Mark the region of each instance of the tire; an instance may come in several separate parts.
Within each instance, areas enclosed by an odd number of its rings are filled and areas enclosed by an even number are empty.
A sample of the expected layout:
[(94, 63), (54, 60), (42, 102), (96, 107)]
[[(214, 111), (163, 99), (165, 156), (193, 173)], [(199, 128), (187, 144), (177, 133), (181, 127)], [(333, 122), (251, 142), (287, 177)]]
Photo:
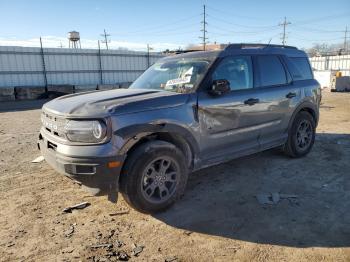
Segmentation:
[(314, 119), (310, 113), (304, 111), (300, 111), (296, 116), (290, 129), (288, 133), (288, 139), (286, 143), (283, 148), (285, 153), (293, 158), (297, 158), (302, 157), (308, 154), (312, 148), (314, 143), (315, 137), (315, 131), (316, 127)]
[(155, 213), (166, 209), (172, 205), (177, 199), (183, 195), (186, 185), (188, 177), (188, 171), (187, 162), (183, 153), (173, 144), (163, 141), (156, 140), (142, 144), (131, 153), (128, 157), (121, 174), (120, 185), (120, 190), (125, 200), (135, 209), (144, 213)]

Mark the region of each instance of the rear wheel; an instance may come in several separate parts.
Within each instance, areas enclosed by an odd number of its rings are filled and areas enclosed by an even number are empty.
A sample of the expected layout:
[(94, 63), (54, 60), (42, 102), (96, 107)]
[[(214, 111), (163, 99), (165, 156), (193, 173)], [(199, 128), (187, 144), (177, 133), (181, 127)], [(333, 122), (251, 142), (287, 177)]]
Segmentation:
[(137, 147), (128, 158), (122, 173), (120, 184), (122, 193), (127, 202), (136, 209), (143, 212), (150, 213), (160, 211), (169, 207), (178, 198), (183, 194), (186, 184), (188, 175), (187, 162), (183, 153), (173, 144), (163, 141), (151, 141)]
[(294, 158), (301, 157), (309, 153), (314, 143), (315, 137), (315, 122), (313, 117), (307, 112), (303, 111), (298, 113), (298, 114), (295, 118), (293, 123), (289, 131), (288, 140), (284, 146), (284, 150), (286, 154)]

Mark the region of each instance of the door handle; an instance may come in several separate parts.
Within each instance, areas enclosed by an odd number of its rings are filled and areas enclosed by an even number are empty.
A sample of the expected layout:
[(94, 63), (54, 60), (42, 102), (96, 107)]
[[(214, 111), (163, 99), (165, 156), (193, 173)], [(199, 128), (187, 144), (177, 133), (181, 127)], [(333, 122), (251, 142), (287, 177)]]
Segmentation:
[(259, 99), (254, 98), (250, 98), (250, 99), (244, 101), (244, 104), (250, 105), (250, 106), (255, 104), (258, 103), (259, 103)]
[(286, 96), (286, 98), (292, 99), (290, 98), (296, 97), (296, 93), (292, 92), (289, 92)]

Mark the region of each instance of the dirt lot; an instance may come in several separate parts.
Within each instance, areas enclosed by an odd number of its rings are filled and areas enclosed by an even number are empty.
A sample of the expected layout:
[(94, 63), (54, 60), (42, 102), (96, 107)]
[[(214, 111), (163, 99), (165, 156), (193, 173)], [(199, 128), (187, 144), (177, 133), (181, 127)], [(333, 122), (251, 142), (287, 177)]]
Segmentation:
[[(117, 205), (108, 202), (105, 197), (91, 197), (70, 180), (56, 173), (44, 162), (37, 164), (30, 163), (39, 153), (36, 147), (37, 132), (40, 125), (40, 102), (17, 103), (0, 103), (0, 212), (0, 261), (109, 261), (108, 254), (112, 255), (121, 250), (129, 254), (131, 261), (278, 261), (350, 261), (350, 93), (324, 93), (316, 143), (311, 153), (303, 159), (291, 159), (280, 154), (278, 150), (272, 150), (237, 160), (195, 173), (190, 178), (185, 196), (168, 211), (155, 216), (141, 214), (129, 208), (121, 197)], [(275, 192), (297, 195), (297, 198), (284, 199), (273, 205), (261, 205), (256, 198), (256, 194)], [(66, 214), (62, 213), (62, 208), (88, 200), (92, 206)], [(91, 244), (112, 243), (112, 248), (91, 248)], [(137, 257), (131, 253), (135, 245), (145, 247)], [(117, 256), (111, 256), (110, 260), (115, 260)]]

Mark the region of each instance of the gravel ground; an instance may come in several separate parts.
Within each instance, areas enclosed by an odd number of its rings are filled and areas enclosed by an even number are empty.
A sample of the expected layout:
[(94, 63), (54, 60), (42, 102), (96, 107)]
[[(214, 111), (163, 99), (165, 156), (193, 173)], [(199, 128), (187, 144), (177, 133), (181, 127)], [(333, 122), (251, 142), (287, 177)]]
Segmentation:
[[(300, 159), (291, 159), (281, 154), (277, 149), (271, 150), (202, 170), (191, 175), (185, 196), (166, 212), (153, 216), (138, 213), (129, 207), (120, 196), (118, 204), (109, 203), (105, 197), (91, 197), (71, 180), (56, 173), (44, 162), (36, 164), (30, 162), (39, 155), (36, 144), (40, 121), (39, 117), (42, 101), (0, 103), (0, 237), (0, 261), (113, 261), (128, 254), (131, 261), (323, 261), (350, 261), (350, 93), (324, 93), (316, 141), (313, 149), (307, 157)], [(259, 204), (256, 195), (271, 193), (289, 194), (297, 197), (282, 198), (275, 204)], [(61, 212), (66, 207), (84, 201), (91, 203), (89, 207), (69, 213)], [(98, 244), (111, 244), (113, 245), (92, 247)]]

